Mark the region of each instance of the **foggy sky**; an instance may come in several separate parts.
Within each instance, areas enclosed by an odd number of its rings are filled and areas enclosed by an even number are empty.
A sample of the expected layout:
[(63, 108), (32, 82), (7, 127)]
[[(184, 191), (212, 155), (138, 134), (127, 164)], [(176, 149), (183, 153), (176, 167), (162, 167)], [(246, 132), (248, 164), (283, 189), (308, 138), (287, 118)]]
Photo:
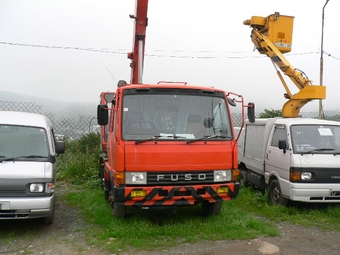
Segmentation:
[[(250, 39), (251, 28), (242, 23), (253, 16), (268, 16), (276, 12), (285, 15), (294, 16), (293, 43), (292, 52), (285, 56), (294, 67), (302, 70), (317, 86), (320, 82), (320, 60), (322, 9), (326, 1), (316, 0), (283, 1), (273, 0), (240, 0), (236, 1), (216, 0), (149, 0), (148, 21), (146, 40), (146, 50), (143, 83), (156, 83), (161, 80), (187, 82), (191, 85), (212, 86), (243, 95), (246, 101), (254, 102), (261, 108), (280, 109), (286, 100), (283, 98), (284, 89), (269, 58), (253, 51), (254, 46)], [(133, 22), (128, 16), (135, 11), (135, 0), (53, 0), (0, 0), (0, 90), (9, 91), (63, 101), (90, 102), (98, 102), (100, 92), (115, 90), (118, 80), (130, 80), (130, 62), (126, 54), (132, 50)], [(337, 16), (340, 9), (340, 0), (330, 0), (325, 9), (323, 85), (327, 87), (327, 99), (323, 101), (324, 110), (339, 110), (338, 90), (340, 79), (340, 36)], [(305, 106), (303, 110), (318, 111), (318, 100)], [(293, 94), (298, 91), (289, 79), (285, 78)]]

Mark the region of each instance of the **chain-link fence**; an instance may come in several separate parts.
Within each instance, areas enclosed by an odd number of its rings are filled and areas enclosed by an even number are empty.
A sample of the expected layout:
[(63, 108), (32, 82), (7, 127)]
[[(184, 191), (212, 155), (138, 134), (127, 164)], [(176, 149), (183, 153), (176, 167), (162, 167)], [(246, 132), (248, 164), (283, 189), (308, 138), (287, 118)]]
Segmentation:
[(97, 125), (97, 121), (96, 117), (92, 116), (80, 115), (75, 118), (56, 118), (54, 113), (48, 112), (43, 112), (43, 105), (37, 105), (32, 102), (20, 102), (0, 101), (0, 110), (5, 111), (11, 111), (28, 112), (42, 114), (48, 117), (52, 121), (57, 139), (66, 138), (73, 140), (78, 138), (91, 132), (99, 132), (100, 130), (99, 126)]
[[(64, 137), (70, 139), (76, 139), (91, 132), (98, 132), (101, 130), (97, 124), (97, 120), (95, 116), (80, 115), (76, 118), (56, 118), (54, 113), (48, 112), (43, 112), (43, 105), (37, 105), (32, 102), (20, 102), (0, 101), (0, 110), (5, 111), (15, 111), (36, 113), (43, 114), (50, 118), (54, 126), (54, 130), (58, 139)], [(324, 111), (324, 119), (338, 121), (340, 121), (340, 112), (336, 111)], [(234, 126), (241, 126), (242, 120), (242, 113), (233, 113)], [(320, 117), (318, 112), (301, 112), (301, 117), (316, 118)], [(257, 119), (260, 115), (260, 113), (255, 113)]]
[[(324, 111), (323, 114), (323, 118), (326, 120), (339, 121), (340, 123), (340, 112), (338, 111)], [(235, 126), (240, 127), (242, 123), (242, 114), (240, 113), (233, 113), (232, 116), (233, 116), (234, 124)], [(318, 119), (319, 117), (319, 113), (317, 112), (302, 112), (301, 111), (300, 116), (306, 118), (311, 118)], [(261, 113), (256, 113), (255, 116), (255, 118), (259, 118), (259, 117)]]

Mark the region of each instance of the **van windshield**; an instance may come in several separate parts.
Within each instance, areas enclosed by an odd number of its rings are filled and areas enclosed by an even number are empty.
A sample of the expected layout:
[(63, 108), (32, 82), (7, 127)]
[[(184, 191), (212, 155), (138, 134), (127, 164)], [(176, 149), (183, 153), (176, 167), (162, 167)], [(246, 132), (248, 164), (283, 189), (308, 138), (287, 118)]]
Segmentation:
[(38, 127), (19, 126), (13, 125), (5, 125), (1, 124), (0, 127), (0, 160), (13, 159), (18, 160), (22, 159), (26, 160), (28, 159), (33, 160), (36, 158), (47, 158), (49, 153), (47, 143), (46, 130), (42, 128)]
[(293, 149), (294, 153), (301, 154), (340, 154), (340, 126), (328, 125), (295, 125), (291, 127), (291, 133)]
[(230, 120), (224, 94), (211, 92), (205, 94), (201, 92), (187, 89), (185, 94), (177, 89), (167, 89), (167, 92), (149, 90), (143, 93), (127, 93), (123, 99), (123, 107), (122, 132), (124, 140), (141, 140), (146, 139), (151, 140), (154, 138), (158, 140), (193, 140), (197, 139), (202, 140), (216, 140), (220, 139), (225, 140), (230, 140), (232, 136)]

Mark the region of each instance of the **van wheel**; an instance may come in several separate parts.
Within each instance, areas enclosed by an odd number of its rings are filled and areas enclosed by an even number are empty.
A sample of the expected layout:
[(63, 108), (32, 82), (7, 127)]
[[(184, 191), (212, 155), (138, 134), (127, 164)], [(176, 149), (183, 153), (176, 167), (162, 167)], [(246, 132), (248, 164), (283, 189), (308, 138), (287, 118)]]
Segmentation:
[(50, 225), (52, 225), (54, 221), (55, 215), (55, 205), (53, 205), (53, 210), (51, 215), (47, 217), (45, 217), (41, 219), (43, 224)]
[(50, 216), (46, 217), (42, 219), (42, 222), (47, 225), (49, 225), (53, 224), (54, 220), (54, 213)]
[(208, 201), (203, 201), (202, 204), (202, 208), (203, 214), (204, 216), (208, 216), (214, 214), (212, 215), (217, 215), (219, 214), (222, 207), (222, 201), (218, 201), (213, 203), (209, 203)]
[(268, 197), (269, 203), (273, 205), (284, 205), (284, 206), (288, 204), (288, 199), (283, 197), (279, 183), (277, 179), (275, 179), (270, 183)]

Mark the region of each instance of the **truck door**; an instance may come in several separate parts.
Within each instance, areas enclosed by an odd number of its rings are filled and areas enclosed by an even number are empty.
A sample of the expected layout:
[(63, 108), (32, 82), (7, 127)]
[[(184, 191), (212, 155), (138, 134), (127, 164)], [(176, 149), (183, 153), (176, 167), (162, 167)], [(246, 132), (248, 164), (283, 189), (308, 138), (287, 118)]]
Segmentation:
[(290, 158), (290, 150), (286, 149), (287, 150), (279, 149), (279, 140), (286, 140), (287, 147), (289, 145), (287, 135), (287, 130), (285, 125), (274, 125), (271, 134), (270, 138), (268, 142), (265, 159), (265, 168), (266, 182), (271, 174), (275, 174), (279, 180), (279, 183), (281, 187), (281, 191), (284, 196), (289, 196), (289, 180)]

